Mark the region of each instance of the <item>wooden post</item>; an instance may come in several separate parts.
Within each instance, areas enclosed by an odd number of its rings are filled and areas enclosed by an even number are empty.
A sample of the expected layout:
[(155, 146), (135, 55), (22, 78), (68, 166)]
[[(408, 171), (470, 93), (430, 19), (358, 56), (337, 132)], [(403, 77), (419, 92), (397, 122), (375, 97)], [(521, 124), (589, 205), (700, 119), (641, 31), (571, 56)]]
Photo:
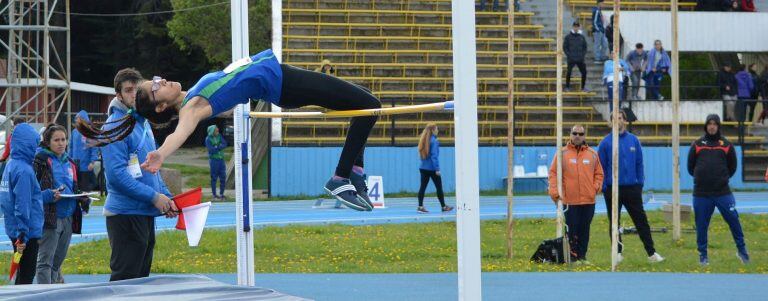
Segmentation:
[(680, 111), (679, 70), (678, 20), (678, 0), (672, 0), (671, 4), (672, 48), (671, 66), (672, 86), (672, 144), (673, 166), (672, 185), (673, 193), (672, 197), (673, 201), (672, 215), (673, 219), (673, 240), (681, 239), (680, 201), (679, 168), (679, 152), (680, 138), (679, 119)]
[(613, 11), (614, 24), (613, 31), (613, 55), (611, 59), (613, 60), (613, 80), (612, 99), (613, 109), (611, 115), (613, 116), (612, 121), (612, 170), (611, 213), (611, 227), (612, 231), (611, 236), (611, 270), (615, 272), (618, 262), (618, 241), (619, 237), (618, 230), (618, 220), (619, 214), (618, 210), (619, 180), (619, 174), (618, 170), (619, 160), (618, 154), (619, 144), (618, 138), (619, 132), (619, 128), (618, 117), (620, 104), (619, 99), (620, 95), (619, 90), (621, 86), (619, 82), (620, 76), (619, 70), (620, 64), (620, 55), (619, 51), (620, 47), (620, 35), (619, 31), (620, 17), (620, 0), (615, 0)]
[(563, 54), (563, 0), (558, 0), (557, 3), (556, 60), (556, 125), (555, 129), (556, 135), (556, 150), (557, 188), (560, 199), (557, 204), (557, 215), (556, 219), (557, 225), (557, 236), (563, 236), (563, 242), (564, 258), (566, 263), (570, 263), (570, 246), (568, 241), (567, 234), (563, 232), (564, 225), (563, 206), (562, 201), (563, 191), (562, 187), (563, 179), (562, 181), (563, 165), (562, 160), (563, 134), (563, 101), (562, 80), (563, 76), (562, 72)]
[(507, 225), (506, 239), (507, 243), (507, 258), (511, 259), (513, 256), (513, 206), (514, 200), (513, 196), (514, 174), (513, 170), (514, 162), (514, 98), (515, 84), (513, 80), (514, 74), (514, 61), (515, 57), (514, 38), (514, 26), (515, 20), (514, 9), (508, 8), (508, 99), (507, 113), (508, 115), (507, 134)]

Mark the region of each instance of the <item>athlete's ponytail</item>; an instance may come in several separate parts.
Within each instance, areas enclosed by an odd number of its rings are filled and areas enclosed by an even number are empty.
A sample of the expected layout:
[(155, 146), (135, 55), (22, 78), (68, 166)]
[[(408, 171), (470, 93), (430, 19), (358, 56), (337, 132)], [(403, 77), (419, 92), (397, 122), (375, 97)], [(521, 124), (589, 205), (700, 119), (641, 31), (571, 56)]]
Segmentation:
[[(77, 130), (85, 137), (87, 138), (89, 145), (97, 147), (103, 146), (113, 142), (122, 140), (132, 132), (136, 123), (136, 114), (131, 108), (126, 115), (119, 119), (108, 122), (90, 122), (80, 118), (77, 118), (76, 125)], [(111, 126), (106, 129), (102, 129), (103, 126), (110, 124), (118, 124), (115, 126)]]

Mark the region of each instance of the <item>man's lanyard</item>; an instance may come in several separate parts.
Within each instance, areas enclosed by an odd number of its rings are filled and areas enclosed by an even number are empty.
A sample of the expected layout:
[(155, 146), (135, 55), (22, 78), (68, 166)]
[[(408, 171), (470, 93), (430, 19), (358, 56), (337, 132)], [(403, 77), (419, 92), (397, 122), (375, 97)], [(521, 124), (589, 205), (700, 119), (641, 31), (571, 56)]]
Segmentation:
[(147, 134), (147, 130), (149, 126), (148, 122), (145, 120), (143, 124), (143, 130), (141, 139), (134, 153), (138, 154), (139, 148), (140, 150), (142, 146), (143, 147)]

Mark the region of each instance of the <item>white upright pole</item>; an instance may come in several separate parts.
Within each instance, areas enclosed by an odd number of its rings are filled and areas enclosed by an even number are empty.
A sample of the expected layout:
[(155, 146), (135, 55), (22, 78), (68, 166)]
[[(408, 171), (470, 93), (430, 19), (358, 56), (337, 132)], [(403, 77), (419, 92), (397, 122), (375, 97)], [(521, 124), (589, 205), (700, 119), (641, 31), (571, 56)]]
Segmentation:
[(482, 300), (481, 291), (481, 263), (479, 205), (478, 139), (477, 114), (477, 100), (475, 18), (474, 1), (453, 0), (452, 5), (453, 51), (453, 81), (455, 104), (455, 148), (457, 216), (458, 295), (460, 300), (474, 301)]
[(619, 74), (620, 58), (619, 50), (620, 48), (619, 37), (620, 15), (620, 0), (614, 0), (613, 14), (614, 22), (613, 39), (614, 43), (612, 51), (614, 52), (611, 59), (613, 60), (613, 79), (612, 99), (613, 109), (611, 113), (613, 117), (612, 121), (612, 171), (611, 212), (608, 213), (612, 216), (611, 225), (611, 270), (615, 271), (618, 264), (618, 241), (619, 237), (618, 230), (618, 220), (620, 212), (618, 210), (619, 180), (619, 156), (618, 152), (619, 146), (618, 133), (619, 97), (620, 95), (619, 90), (621, 86), (619, 82), (619, 76), (624, 76)]
[[(252, 228), (252, 183), (251, 179), (252, 171), (251, 164), (250, 129), (251, 125), (249, 116), (250, 104), (243, 104), (235, 106), (234, 117), (234, 126), (235, 130), (234, 139), (234, 147), (236, 182), (236, 210), (237, 232), (237, 265), (238, 285), (255, 286), (254, 266), (254, 245)], [(231, 0), (232, 61), (249, 56), (248, 13), (248, 0)]]
[[(282, 62), (282, 36), (283, 38), (282, 29), (282, 0), (271, 0), (272, 16), (272, 49), (278, 61)], [(271, 118), (271, 141), (280, 144), (282, 141), (282, 119), (278, 118)], [(271, 112), (281, 112), (283, 109), (273, 104), (271, 106)]]
[(680, 200), (679, 169), (679, 156), (680, 134), (679, 120), (680, 111), (679, 70), (678, 26), (678, 0), (672, 0), (671, 4), (672, 38), (672, 65), (671, 69), (672, 83), (672, 141), (673, 163), (673, 187), (673, 240), (681, 240)]

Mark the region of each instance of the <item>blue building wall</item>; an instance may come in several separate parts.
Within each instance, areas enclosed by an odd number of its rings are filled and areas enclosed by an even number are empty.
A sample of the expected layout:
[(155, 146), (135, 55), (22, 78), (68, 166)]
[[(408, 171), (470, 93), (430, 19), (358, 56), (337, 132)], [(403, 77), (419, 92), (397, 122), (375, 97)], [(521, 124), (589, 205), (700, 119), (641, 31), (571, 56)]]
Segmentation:
[[(341, 151), (341, 147), (271, 147), (271, 195), (276, 196), (307, 195), (324, 194), (323, 185), (333, 173)], [(385, 193), (405, 191), (414, 192), (418, 191), (420, 178), (418, 169), (420, 161), (415, 147), (368, 147), (365, 154), (366, 174), (383, 176)], [(646, 190), (672, 190), (672, 164), (671, 147), (644, 147), (643, 152), (645, 164)], [(507, 147), (479, 147), (480, 190), (496, 190), (505, 188), (502, 179), (506, 177), (507, 159)], [(554, 153), (555, 147), (515, 147), (515, 159), (518, 165), (524, 165), (527, 173), (535, 172), (539, 163), (550, 165)], [(444, 189), (449, 192), (454, 191), (456, 182), (455, 174), (454, 147), (440, 147), (440, 160)], [(692, 177), (687, 173), (686, 162), (689, 147), (680, 147), (681, 175), (681, 189), (687, 190), (692, 189)], [(768, 189), (768, 183), (743, 183), (741, 175), (741, 162), (739, 162), (737, 173), (731, 180), (731, 187), (738, 189)], [(430, 183), (427, 192), (434, 192), (434, 186)]]

